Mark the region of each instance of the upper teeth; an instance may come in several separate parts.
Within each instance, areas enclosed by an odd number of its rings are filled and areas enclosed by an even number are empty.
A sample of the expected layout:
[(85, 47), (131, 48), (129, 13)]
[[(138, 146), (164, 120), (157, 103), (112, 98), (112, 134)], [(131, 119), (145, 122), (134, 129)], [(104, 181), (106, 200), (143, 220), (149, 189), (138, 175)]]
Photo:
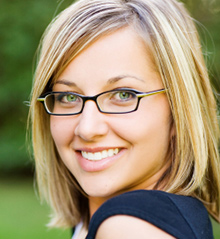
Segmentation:
[(81, 151), (82, 156), (87, 159), (90, 160), (96, 161), (101, 160), (108, 157), (112, 157), (114, 155), (118, 154), (119, 150), (118, 148), (114, 149), (111, 149), (105, 150), (98, 152), (93, 153), (91, 152)]

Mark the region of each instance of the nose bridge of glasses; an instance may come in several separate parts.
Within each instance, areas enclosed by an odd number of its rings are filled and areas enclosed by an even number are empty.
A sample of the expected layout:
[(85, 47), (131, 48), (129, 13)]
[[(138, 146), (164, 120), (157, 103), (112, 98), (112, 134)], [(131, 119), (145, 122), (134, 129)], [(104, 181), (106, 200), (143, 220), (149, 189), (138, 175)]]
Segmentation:
[(95, 102), (96, 105), (99, 111), (100, 111), (100, 108), (98, 104), (97, 99), (99, 95), (94, 95), (96, 96), (81, 96), (83, 102), (83, 106), (82, 106), (84, 109), (85, 104), (87, 101), (91, 101)]

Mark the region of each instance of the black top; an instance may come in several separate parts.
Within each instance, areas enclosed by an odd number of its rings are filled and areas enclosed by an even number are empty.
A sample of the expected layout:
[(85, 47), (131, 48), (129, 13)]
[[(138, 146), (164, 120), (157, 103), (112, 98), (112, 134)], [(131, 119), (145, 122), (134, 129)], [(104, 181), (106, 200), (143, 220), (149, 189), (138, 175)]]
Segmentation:
[(155, 190), (151, 191), (145, 190), (138, 190), (125, 193), (108, 200), (96, 211), (91, 219), (89, 226), (89, 231), (86, 239), (94, 239), (99, 226), (106, 219), (114, 215), (127, 215), (136, 217), (144, 220), (154, 225), (178, 239), (213, 239), (213, 235), (211, 223), (207, 211), (201, 202), (195, 198), (177, 195)]

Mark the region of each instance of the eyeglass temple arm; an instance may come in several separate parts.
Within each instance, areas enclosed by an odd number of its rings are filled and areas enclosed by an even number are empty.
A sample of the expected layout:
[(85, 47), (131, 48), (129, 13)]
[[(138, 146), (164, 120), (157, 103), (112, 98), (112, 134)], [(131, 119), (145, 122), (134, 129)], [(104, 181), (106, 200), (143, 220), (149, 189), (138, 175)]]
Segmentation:
[(45, 98), (39, 97), (38, 96), (37, 101), (38, 101), (43, 103), (45, 100)]
[(168, 89), (164, 88), (164, 89), (153, 91), (145, 93), (141, 93), (137, 95), (137, 97), (141, 97), (153, 95), (166, 92)]

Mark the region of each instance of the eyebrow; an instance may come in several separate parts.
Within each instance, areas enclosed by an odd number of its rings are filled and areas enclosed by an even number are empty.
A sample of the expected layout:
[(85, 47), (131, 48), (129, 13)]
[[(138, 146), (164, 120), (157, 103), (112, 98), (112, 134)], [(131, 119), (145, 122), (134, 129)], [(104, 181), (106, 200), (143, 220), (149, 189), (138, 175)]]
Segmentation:
[(128, 78), (132, 78), (142, 82), (146, 82), (144, 80), (138, 77), (131, 75), (121, 75), (114, 77), (110, 78), (107, 82), (107, 84), (112, 84), (117, 82), (123, 79)]
[(66, 80), (62, 79), (63, 80), (57, 80), (54, 84), (54, 85), (59, 84), (61, 84), (72, 87), (76, 87), (77, 86), (76, 83)]
[[(109, 85), (117, 82), (123, 79), (128, 78), (132, 78), (139, 81), (144, 82), (145, 82), (144, 80), (138, 77), (131, 75), (121, 75), (113, 77), (109, 79), (108, 78), (107, 84)], [(54, 85), (58, 84), (62, 84), (70, 87), (77, 87), (77, 84), (73, 82), (63, 79), (59, 79), (61, 80), (57, 80), (54, 84)]]

